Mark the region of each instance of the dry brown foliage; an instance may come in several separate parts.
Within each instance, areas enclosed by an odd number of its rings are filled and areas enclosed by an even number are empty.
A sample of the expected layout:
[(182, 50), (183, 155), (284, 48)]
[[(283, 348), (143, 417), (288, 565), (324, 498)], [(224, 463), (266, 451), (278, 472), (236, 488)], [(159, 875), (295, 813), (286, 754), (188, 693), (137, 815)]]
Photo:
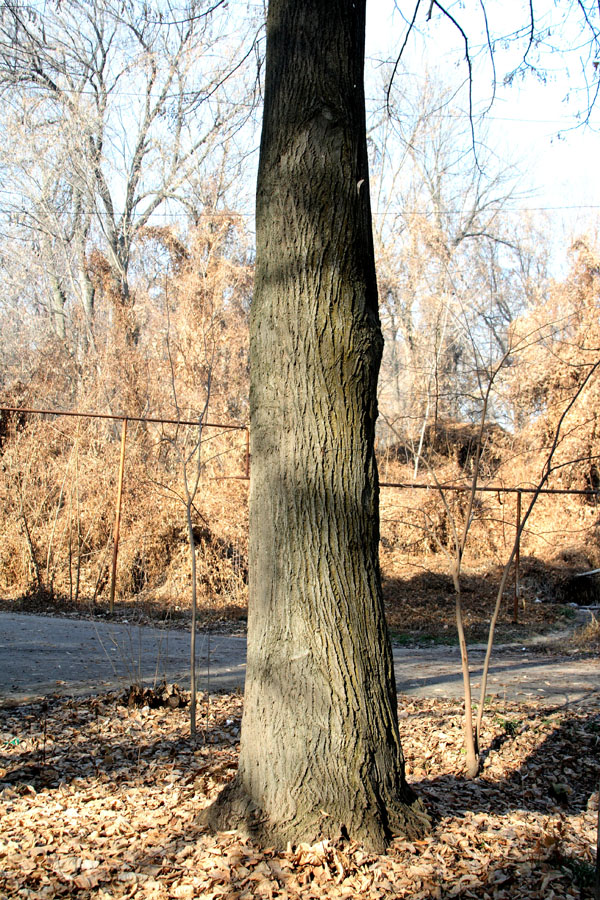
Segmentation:
[[(135, 341), (124, 342), (122, 328), (111, 319), (111, 302), (98, 253), (92, 260), (97, 277), (96, 329), (85, 354), (53, 339), (41, 341), (38, 353), (28, 360), (28, 382), (3, 374), (11, 385), (2, 398), (7, 405), (85, 410), (195, 420), (204, 406), (209, 378), (211, 387), (208, 421), (247, 422), (247, 314), (252, 272), (238, 218), (233, 214), (203, 221), (189, 232), (185, 246), (167, 229), (147, 229), (139, 246), (138, 276), (131, 304), (140, 331)], [(0, 590), (6, 599), (31, 595), (47, 603), (97, 604), (106, 600), (114, 523), (121, 427), (118, 421), (2, 414), (0, 488), (4, 500), (2, 516), (3, 541), (0, 545)], [(155, 604), (164, 613), (175, 613), (189, 604), (185, 524), (182, 502), (182, 458), (196, 466), (197, 429), (189, 426), (130, 423), (127, 439), (117, 596)], [(245, 485), (233, 477), (245, 474), (246, 432), (204, 428), (202, 452), (202, 484), (195, 506), (201, 596), (210, 608), (244, 609), (246, 571)], [(155, 252), (144, 255), (151, 243)]]
[[(571, 252), (572, 264), (571, 271), (564, 282), (553, 285), (548, 296), (531, 305), (527, 313), (514, 322), (513, 342), (521, 347), (519, 365), (508, 371), (507, 382), (521, 431), (520, 438), (524, 452), (521, 467), (530, 470), (530, 479), (543, 462), (545, 453), (551, 444), (558, 421), (570, 399), (600, 355), (600, 322), (598, 314), (598, 299), (600, 288), (600, 256), (597, 245), (583, 238), (575, 242)], [(600, 424), (598, 418), (599, 381), (595, 377), (586, 387), (575, 408), (570, 412), (561, 437), (555, 460), (557, 469), (552, 486), (581, 489), (596, 489), (600, 484), (598, 473)]]
[[(193, 419), (202, 411), (210, 374), (208, 420), (247, 423), (248, 332), (247, 321), (252, 271), (241, 221), (233, 214), (203, 219), (184, 239), (166, 228), (144, 230), (137, 249), (134, 309), (140, 329), (138, 342), (124, 348), (111, 324), (110, 305), (98, 283), (95, 335), (84, 353), (49, 336), (32, 350), (26, 343), (19, 370), (7, 368), (3, 401), (16, 405), (60, 407)], [(2, 415), (0, 422), (0, 484), (3, 540), (0, 544), (0, 591), (6, 603), (29, 596), (34, 602), (102, 606), (107, 597), (119, 456), (120, 422)], [(595, 243), (581, 240), (574, 248), (572, 273), (548, 295), (530, 295), (528, 312), (513, 324), (514, 359), (498, 379), (499, 389), (515, 410), (516, 432), (487, 423), (478, 478), (481, 485), (532, 487), (539, 479), (558, 417), (600, 351), (597, 307), (599, 259)], [(448, 552), (452, 550), (455, 529), (463, 528), (467, 495), (445, 490), (445, 505), (434, 483), (467, 487), (473, 478), (477, 424), (440, 419), (424, 428), (419, 476), (431, 489), (381, 489), (381, 558), (390, 623), (416, 631), (452, 629), (452, 588), (448, 586)], [(184, 515), (181, 500), (182, 457), (193, 467), (197, 429), (187, 426), (130, 423), (128, 434), (116, 599), (175, 615), (189, 608), (189, 578)], [(247, 484), (235, 478), (245, 473), (245, 432), (204, 428), (201, 487), (194, 506), (194, 532), (198, 545), (198, 589), (205, 618), (245, 616), (247, 560)], [(540, 496), (521, 541), (521, 621), (536, 627), (559, 616), (545, 602), (593, 601), (598, 593), (595, 580), (573, 580), (573, 575), (600, 566), (600, 523), (595, 497)], [(481, 638), (501, 568), (508, 557), (516, 533), (516, 497), (501, 491), (478, 494), (463, 562), (467, 622)], [(565, 421), (549, 487), (587, 488), (599, 486), (598, 380), (592, 380)], [(380, 480), (410, 484), (414, 476), (415, 439), (408, 437), (380, 449)], [(507, 626), (512, 615), (511, 585), (500, 620)]]
[(600, 651), (600, 622), (593, 614), (591, 620), (584, 626), (576, 630), (573, 636), (573, 644), (586, 650), (591, 650)]

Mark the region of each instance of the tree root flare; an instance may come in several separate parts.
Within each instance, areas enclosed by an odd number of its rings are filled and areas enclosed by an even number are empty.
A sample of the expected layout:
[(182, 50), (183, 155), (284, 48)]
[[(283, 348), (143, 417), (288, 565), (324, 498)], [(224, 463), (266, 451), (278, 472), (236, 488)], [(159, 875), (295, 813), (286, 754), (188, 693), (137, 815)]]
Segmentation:
[(268, 846), (280, 850), (303, 843), (313, 844), (322, 840), (329, 840), (336, 843), (342, 840), (356, 841), (372, 852), (383, 853), (394, 838), (401, 837), (411, 840), (419, 839), (431, 829), (431, 821), (422, 801), (411, 794), (409, 802), (395, 801), (387, 808), (383, 817), (374, 810), (373, 814), (354, 819), (350, 813), (346, 816), (331, 814), (327, 815), (320, 811), (308, 811), (304, 817), (297, 816), (293, 821), (278, 822), (266, 815), (248, 794), (238, 780), (234, 779), (223, 790), (215, 801), (200, 814), (199, 821), (215, 832), (237, 830), (241, 837), (249, 839), (261, 846)]

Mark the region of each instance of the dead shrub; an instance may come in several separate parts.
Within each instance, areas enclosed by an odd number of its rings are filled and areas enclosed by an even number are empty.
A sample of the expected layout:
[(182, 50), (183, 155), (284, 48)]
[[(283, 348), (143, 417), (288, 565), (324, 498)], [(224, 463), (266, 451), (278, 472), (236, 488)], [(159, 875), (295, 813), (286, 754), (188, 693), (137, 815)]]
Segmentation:
[(573, 644), (579, 649), (583, 650), (596, 651), (600, 650), (600, 623), (596, 617), (592, 614), (590, 622), (584, 626), (576, 630), (572, 637)]

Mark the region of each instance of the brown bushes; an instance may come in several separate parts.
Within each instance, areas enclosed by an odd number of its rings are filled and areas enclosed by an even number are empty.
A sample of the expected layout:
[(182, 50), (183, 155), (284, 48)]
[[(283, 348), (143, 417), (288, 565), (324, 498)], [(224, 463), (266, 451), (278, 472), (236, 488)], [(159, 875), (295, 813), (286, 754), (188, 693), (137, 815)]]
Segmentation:
[[(138, 343), (124, 351), (112, 333), (109, 313), (99, 296), (94, 341), (84, 353), (49, 336), (24, 345), (18, 369), (4, 371), (4, 403), (147, 414), (192, 419), (202, 410), (210, 379), (209, 420), (247, 422), (247, 314), (251, 272), (233, 239), (236, 218), (219, 217), (215, 228), (196, 228), (185, 247), (166, 231), (148, 233), (144, 241), (158, 243), (168, 258), (169, 277), (136, 289), (135, 306), (142, 329)], [(0, 593), (6, 599), (32, 596), (100, 606), (107, 600), (120, 446), (119, 421), (4, 414), (0, 418)], [(521, 348), (498, 382), (515, 410), (513, 431), (485, 422), (479, 484), (530, 487), (538, 482), (557, 422), (578, 385), (600, 352), (597, 300), (598, 270), (592, 250), (581, 245), (570, 278), (555, 287), (550, 301), (534, 305), (513, 327), (515, 345)], [(197, 427), (129, 422), (116, 598), (178, 611), (189, 605), (189, 564), (181, 479), (196, 466)], [(464, 528), (466, 494), (435, 486), (459, 484), (467, 489), (472, 478), (479, 425), (440, 419), (424, 427), (419, 480), (430, 482), (429, 490), (381, 488), (381, 561), (387, 584), (416, 568), (444, 572), (456, 529)], [(231, 477), (245, 474), (245, 432), (203, 428), (201, 485), (193, 509), (200, 603), (213, 614), (244, 614), (247, 572), (247, 483)], [(522, 556), (544, 565), (549, 591), (539, 588), (540, 578), (524, 579), (528, 597), (569, 596), (556, 572), (568, 578), (587, 568), (600, 567), (600, 517), (595, 496), (541, 496), (521, 540)], [(549, 488), (597, 489), (600, 483), (600, 388), (594, 379), (565, 420)], [(501, 490), (477, 495), (463, 563), (469, 569), (489, 572), (506, 561), (516, 532), (516, 497)], [(379, 457), (380, 480), (411, 484), (414, 476), (415, 444), (400, 438)], [(135, 409), (123, 405), (135, 394)]]
[[(105, 423), (89, 420), (31, 418), (29, 424), (13, 434), (2, 455), (3, 539), (0, 548), (0, 589), (6, 598), (41, 592), (45, 597), (92, 604), (102, 603), (106, 597), (111, 556), (119, 446)], [(187, 567), (187, 541), (183, 510), (177, 495), (179, 474), (156, 434), (133, 430), (126, 457), (117, 593), (123, 600), (160, 598), (165, 607), (185, 607), (189, 590)], [(246, 444), (242, 431), (211, 440), (211, 449), (220, 451), (219, 464), (209, 462), (195, 512), (199, 540), (197, 553), (201, 596), (212, 606), (244, 603), (246, 572), (245, 483), (214, 478), (214, 471), (242, 474), (240, 466)], [(226, 512), (235, 507), (235, 517)]]

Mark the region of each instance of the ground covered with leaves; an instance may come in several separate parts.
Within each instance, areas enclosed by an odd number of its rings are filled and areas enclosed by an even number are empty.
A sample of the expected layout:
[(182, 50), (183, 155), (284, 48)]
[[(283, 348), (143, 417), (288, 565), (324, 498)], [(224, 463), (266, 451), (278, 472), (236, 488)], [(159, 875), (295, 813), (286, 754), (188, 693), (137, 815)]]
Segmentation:
[(396, 839), (386, 855), (377, 856), (350, 842), (300, 845), (282, 853), (252, 845), (235, 833), (209, 834), (197, 823), (197, 814), (235, 773), (242, 706), (240, 695), (203, 696), (199, 707), (200, 729), (196, 743), (190, 740), (185, 694), (170, 687), (154, 695), (107, 695), (91, 699), (61, 700), (0, 710), (0, 897), (56, 898), (226, 898), (370, 898), (585, 898), (593, 895), (600, 761), (600, 708), (553, 709), (496, 702), (486, 710), (484, 742), (489, 749), (480, 779), (471, 782), (460, 776), (463, 764), (461, 704), (449, 701), (400, 698), (399, 714), (409, 780), (428, 805), (434, 824), (431, 833), (418, 843)]

